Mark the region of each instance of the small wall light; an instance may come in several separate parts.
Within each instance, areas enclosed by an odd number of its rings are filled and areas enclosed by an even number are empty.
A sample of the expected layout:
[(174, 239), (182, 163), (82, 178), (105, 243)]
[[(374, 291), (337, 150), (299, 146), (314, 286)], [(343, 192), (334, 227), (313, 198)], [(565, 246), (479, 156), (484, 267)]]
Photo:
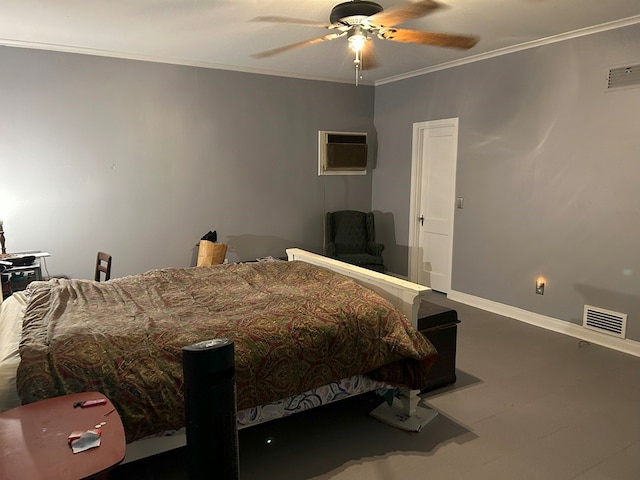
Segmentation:
[(543, 295), (544, 293), (545, 281), (544, 277), (538, 277), (536, 281), (536, 294)]

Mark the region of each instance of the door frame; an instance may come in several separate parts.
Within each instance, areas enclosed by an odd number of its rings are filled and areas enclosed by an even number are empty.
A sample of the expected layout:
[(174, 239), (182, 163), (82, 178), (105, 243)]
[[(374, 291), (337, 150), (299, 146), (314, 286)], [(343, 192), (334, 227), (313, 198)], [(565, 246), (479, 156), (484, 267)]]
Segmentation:
[(450, 243), (448, 265), (449, 275), (447, 293), (451, 290), (451, 283), (453, 248), (453, 241), (456, 191), (457, 163), (457, 150), (459, 117), (418, 122), (413, 123), (411, 180), (408, 247), (408, 279), (415, 283), (419, 283), (419, 267), (422, 257), (420, 250), (420, 230), (418, 226), (422, 196), (422, 178), (424, 163), (429, 160), (422, 157), (425, 132), (430, 129), (439, 128), (450, 126), (455, 128), (454, 158), (452, 198), (450, 199), (452, 207), (452, 216), (449, 234)]

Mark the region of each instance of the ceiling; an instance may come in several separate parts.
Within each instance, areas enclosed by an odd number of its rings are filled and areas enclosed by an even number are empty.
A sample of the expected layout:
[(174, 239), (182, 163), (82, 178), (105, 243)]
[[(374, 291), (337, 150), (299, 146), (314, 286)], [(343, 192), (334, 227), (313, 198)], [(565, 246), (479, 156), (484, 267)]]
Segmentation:
[[(355, 73), (352, 54), (344, 37), (288, 51), (272, 57), (256, 59), (251, 54), (329, 34), (329, 30), (314, 26), (253, 22), (254, 17), (268, 15), (284, 16), (329, 23), (329, 13), (339, 0), (1, 0), (0, 5), (0, 45), (33, 48), (171, 63), (342, 82), (354, 82)], [(448, 48), (417, 45), (374, 39), (379, 67), (363, 72), (362, 84), (378, 84), (441, 67), (545, 42), (550, 40), (640, 22), (640, 0), (442, 0), (443, 7), (424, 17), (397, 26), (404, 28), (478, 36), (480, 40), (472, 49), (464, 51)], [(405, 3), (407, 0), (377, 0), (385, 9)]]

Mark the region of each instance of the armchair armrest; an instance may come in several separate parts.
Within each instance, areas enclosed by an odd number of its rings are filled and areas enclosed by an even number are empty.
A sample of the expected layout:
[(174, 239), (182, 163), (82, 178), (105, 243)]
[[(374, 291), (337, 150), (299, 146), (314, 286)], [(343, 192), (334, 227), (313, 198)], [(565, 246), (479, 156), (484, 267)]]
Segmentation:
[(373, 242), (368, 242), (368, 249), (370, 254), (373, 255), (377, 256), (381, 256), (384, 249), (384, 245), (379, 243)]

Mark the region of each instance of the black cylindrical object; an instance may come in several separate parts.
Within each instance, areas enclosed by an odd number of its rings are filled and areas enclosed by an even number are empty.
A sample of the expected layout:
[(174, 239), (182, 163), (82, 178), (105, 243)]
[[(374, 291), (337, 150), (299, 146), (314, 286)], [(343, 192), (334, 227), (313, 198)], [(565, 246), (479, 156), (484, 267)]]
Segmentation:
[(190, 480), (208, 479), (235, 480), (239, 479), (238, 454), (238, 441), (236, 411), (235, 376), (234, 345), (232, 340), (224, 338), (204, 341), (182, 348), (183, 360), (188, 476)]

